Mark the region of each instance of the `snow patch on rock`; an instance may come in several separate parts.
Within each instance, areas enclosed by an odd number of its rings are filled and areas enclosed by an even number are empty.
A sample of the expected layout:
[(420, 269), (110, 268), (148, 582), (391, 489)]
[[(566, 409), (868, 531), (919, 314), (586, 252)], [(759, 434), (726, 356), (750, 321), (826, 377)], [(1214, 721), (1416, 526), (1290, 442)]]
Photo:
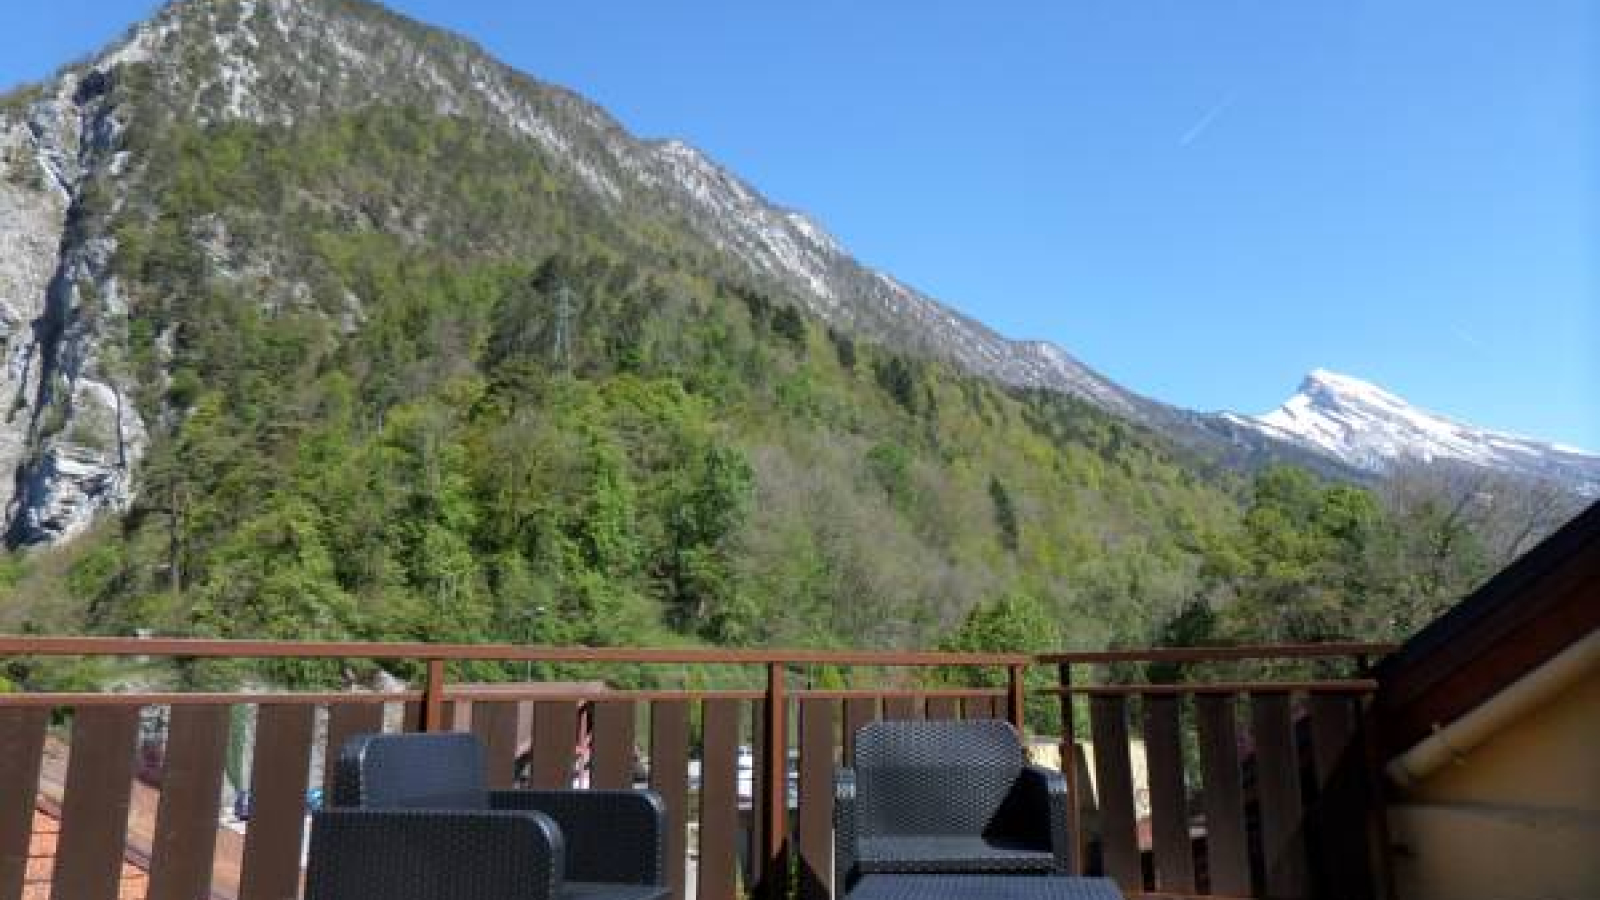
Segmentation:
[(1462, 464), (1569, 483), (1587, 496), (1600, 496), (1600, 459), (1574, 448), (1459, 423), (1439, 414), (1412, 405), (1391, 392), (1360, 379), (1318, 368), (1306, 377), (1298, 392), (1277, 409), (1256, 417), (1225, 416), (1231, 422), (1306, 446), (1357, 468), (1374, 473), (1384, 473), (1405, 462)]

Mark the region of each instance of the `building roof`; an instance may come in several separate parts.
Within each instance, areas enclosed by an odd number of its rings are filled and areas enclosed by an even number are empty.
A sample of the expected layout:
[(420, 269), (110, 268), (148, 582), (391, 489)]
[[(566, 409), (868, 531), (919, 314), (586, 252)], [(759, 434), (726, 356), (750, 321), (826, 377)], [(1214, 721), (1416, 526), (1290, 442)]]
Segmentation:
[(1594, 504), (1415, 635), (1379, 665), (1377, 703), (1384, 746), (1391, 753), (1404, 751), (1435, 729), (1454, 721), (1600, 627), (1600, 503)]

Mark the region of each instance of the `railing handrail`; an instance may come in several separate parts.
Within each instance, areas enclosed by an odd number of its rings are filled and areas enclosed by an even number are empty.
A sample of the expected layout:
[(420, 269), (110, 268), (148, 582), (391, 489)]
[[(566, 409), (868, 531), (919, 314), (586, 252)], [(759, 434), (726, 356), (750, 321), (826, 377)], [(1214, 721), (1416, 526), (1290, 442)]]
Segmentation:
[[(194, 692), (163, 691), (147, 692), (101, 692), (85, 691), (0, 693), (0, 707), (49, 707), (271, 704), (308, 705), (364, 705), (421, 702), (427, 698), (424, 690), (378, 691), (354, 690), (350, 691)], [(443, 700), (488, 703), (642, 702), (712, 700), (761, 700), (767, 696), (763, 689), (608, 689), (547, 691), (487, 690), (446, 686), (440, 691)], [(787, 696), (799, 700), (900, 699), (946, 700), (967, 699), (1003, 699), (1008, 692), (1005, 688), (962, 688), (792, 689)]]
[[(216, 707), (258, 704), (257, 721), (268, 720), (266, 760), (287, 746), (286, 762), (262, 776), (267, 785), (305, 781), (299, 759), (313, 752), (315, 717), (326, 715), (328, 742), (380, 721), (378, 704), (406, 703), (403, 729), (433, 731), (471, 727), (501, 757), (506, 773), (526, 734), (543, 742), (543, 779), (557, 786), (569, 779), (579, 712), (568, 704), (591, 701), (592, 768), (610, 783), (627, 784), (640, 704), (649, 704), (652, 756), (659, 737), (687, 779), (692, 704), (699, 702), (708, 734), (705, 761), (720, 760), (715, 843), (732, 852), (737, 792), (735, 749), (748, 710), (752, 763), (752, 866), (760, 872), (752, 893), (773, 900), (785, 896), (789, 869), (791, 736), (800, 736), (800, 794), (815, 793), (856, 724), (885, 717), (935, 718), (1000, 717), (1025, 732), (1028, 698), (1055, 697), (1060, 706), (1059, 747), (1069, 796), (1080, 797), (1080, 712), (1089, 705), (1090, 743), (1112, 751), (1093, 755), (1098, 776), (1117, 805), (1108, 808), (1108, 871), (1132, 889), (1143, 886), (1129, 760), (1128, 710), (1138, 709), (1151, 771), (1165, 780), (1151, 783), (1152, 821), (1166, 826), (1154, 839), (1155, 870), (1180, 888), (1192, 883), (1192, 845), (1185, 817), (1183, 724), (1192, 717), (1209, 791), (1214, 771), (1238, 773), (1243, 753), (1234, 732), (1238, 710), (1248, 708), (1258, 784), (1265, 784), (1262, 835), (1293, 835), (1301, 825), (1293, 710), (1302, 706), (1310, 718), (1318, 791), (1337, 760), (1364, 751), (1355, 741), (1357, 716), (1377, 687), (1368, 664), (1395, 647), (1377, 642), (1149, 648), (1036, 654), (701, 647), (656, 648), (349, 641), (300, 641), (0, 635), (0, 657), (132, 657), (182, 659), (408, 660), (423, 665), (410, 689), (401, 691), (80, 692), (0, 694), (0, 716), (43, 753), (49, 709), (71, 708), (74, 740), (85, 740), (78, 790), (124, 775), (138, 722), (131, 707), (170, 706), (173, 726), (180, 754), (219, 747), (232, 718)], [(707, 689), (678, 686), (615, 689), (597, 683), (451, 684), (451, 663), (469, 661), (760, 667), (760, 683)], [(1349, 677), (1299, 676), (1301, 680), (1251, 679), (1246, 671), (1207, 682), (1123, 683), (1117, 671), (1075, 682), (1074, 671), (1110, 663), (1196, 664), (1321, 658), (1353, 661)], [(976, 667), (1002, 670), (993, 687), (966, 687), (878, 675), (875, 686), (818, 684), (793, 668), (808, 665), (896, 668)], [(1216, 789), (1218, 819), (1233, 837), (1214, 848), (1234, 885), (1247, 884), (1242, 782), (1223, 780)], [(285, 891), (296, 876), (299, 816), (281, 829), (287, 851), (258, 839), (256, 853), (274, 859)], [(803, 799), (797, 844), (806, 860), (826, 859), (826, 819), (808, 818)], [(1087, 854), (1082, 804), (1072, 802), (1066, 812), (1074, 844), (1073, 869), (1082, 874)], [(1292, 844), (1267, 845), (1262, 837), (1261, 853), (1285, 854), (1291, 875), (1305, 869)], [(667, 786), (678, 792), (678, 829), (687, 828), (687, 783), (674, 774)], [(1054, 684), (1029, 683), (1028, 670), (1053, 666)], [(1299, 890), (1298, 876), (1283, 875), (1288, 894)], [(187, 823), (210, 828), (211, 810)], [(733, 869), (726, 866), (715, 878), (733, 884)], [(186, 849), (168, 841), (167, 854)]]
[(1035, 693), (1061, 696), (1072, 695), (1103, 696), (1236, 694), (1253, 693), (1372, 693), (1378, 689), (1377, 680), (1359, 678), (1335, 680), (1275, 680), (1108, 684), (1065, 685), (1032, 689)]
[(1362, 657), (1376, 657), (1386, 655), (1398, 649), (1398, 644), (1379, 642), (1328, 642), (1323, 643), (1265, 644), (1214, 646), (1158, 647), (1138, 649), (1119, 649), (1096, 651), (1067, 651), (1038, 654), (1033, 657), (1034, 662), (1052, 664), (1099, 664), (1117, 662), (1207, 662)]
[(413, 659), (424, 660), (729, 665), (803, 664), (902, 667), (945, 666), (1010, 666), (1030, 664), (1034, 657), (1023, 653), (969, 653), (926, 651), (872, 651), (763, 648), (657, 648), (403, 642), (242, 640), (229, 639), (81, 637), (0, 635), (0, 656), (155, 656), (185, 658)]
[(973, 666), (1008, 666), (1038, 664), (1100, 664), (1118, 662), (1210, 662), (1383, 656), (1395, 650), (1398, 645), (1378, 642), (1345, 642), (1259, 645), (1172, 647), (1091, 651), (1064, 651), (1039, 654), (924, 651), (878, 651), (772, 648), (658, 648), (404, 642), (250, 640), (154, 637), (148, 638), (0, 635), (0, 656), (159, 656), (183, 658), (422, 659), (453, 661), (505, 661), (725, 665), (803, 664), (908, 667), (956, 665)]

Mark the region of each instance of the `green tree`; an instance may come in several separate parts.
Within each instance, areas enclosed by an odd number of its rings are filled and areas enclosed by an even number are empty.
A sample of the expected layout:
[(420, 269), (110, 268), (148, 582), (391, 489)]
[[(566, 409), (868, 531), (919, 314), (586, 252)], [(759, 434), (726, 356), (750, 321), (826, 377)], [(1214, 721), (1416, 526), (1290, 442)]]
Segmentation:
[(1019, 528), (1015, 508), (1008, 491), (998, 476), (991, 475), (988, 489), (993, 508), (993, 516), (1001, 547), (1007, 551), (1016, 552), (1019, 546)]
[[(991, 653), (1040, 653), (1058, 649), (1060, 632), (1056, 619), (1038, 599), (1026, 593), (1011, 593), (973, 607), (959, 626), (939, 641), (939, 649), (951, 652)], [(1029, 667), (1027, 678), (1026, 716), (1030, 728), (1047, 733), (1057, 724), (1059, 705), (1051, 696), (1038, 694), (1036, 689), (1048, 687), (1053, 683), (1051, 674), (1046, 667)], [(957, 683), (978, 687), (1002, 687), (1009, 683), (1007, 672), (996, 667), (959, 667), (948, 675)]]

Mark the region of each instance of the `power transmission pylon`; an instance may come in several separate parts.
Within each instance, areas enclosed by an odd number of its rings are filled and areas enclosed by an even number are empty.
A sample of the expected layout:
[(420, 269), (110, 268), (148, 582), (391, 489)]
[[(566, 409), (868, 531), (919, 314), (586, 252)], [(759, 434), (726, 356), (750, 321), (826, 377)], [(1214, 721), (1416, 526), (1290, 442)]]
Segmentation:
[(556, 290), (556, 322), (553, 351), (556, 362), (565, 374), (570, 375), (572, 367), (570, 340), (570, 330), (575, 311), (572, 290), (563, 282)]

